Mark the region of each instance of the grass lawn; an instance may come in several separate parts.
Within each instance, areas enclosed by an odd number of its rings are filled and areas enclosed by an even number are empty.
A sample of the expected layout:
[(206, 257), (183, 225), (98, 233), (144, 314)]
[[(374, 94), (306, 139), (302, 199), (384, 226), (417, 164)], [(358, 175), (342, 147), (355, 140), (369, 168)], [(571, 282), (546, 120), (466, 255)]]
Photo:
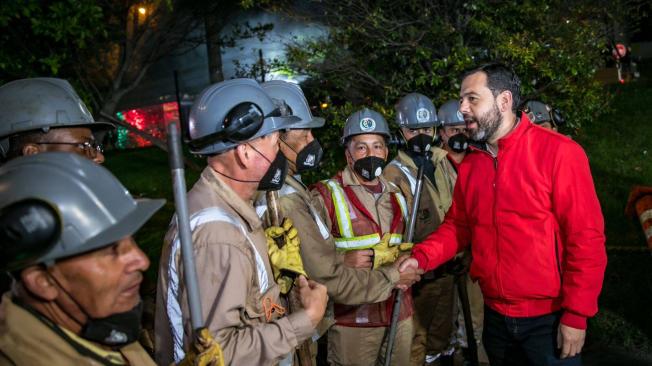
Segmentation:
[[(633, 354), (652, 363), (652, 293), (652, 257), (648, 251), (619, 251), (620, 246), (644, 248), (645, 240), (638, 220), (624, 216), (624, 208), (632, 185), (652, 185), (652, 119), (647, 107), (652, 106), (652, 68), (643, 69), (643, 76), (648, 75), (648, 79), (625, 85), (611, 86), (609, 90), (614, 94), (613, 110), (579, 131), (573, 136), (587, 151), (606, 222), (607, 244), (609, 248), (609, 263), (606, 274), (604, 287), (600, 300), (600, 313), (590, 321), (589, 340), (586, 351), (587, 362), (592, 354), (601, 361), (595, 364), (610, 364), (601, 356), (610, 349), (615, 364), (636, 364), (625, 360), (621, 354)], [(152, 261), (143, 292), (151, 294), (154, 288), (162, 239), (174, 211), (170, 177), (165, 153), (155, 148), (107, 152), (106, 165), (127, 187), (134, 195), (146, 197), (162, 197), (168, 200), (164, 208), (136, 235), (136, 239)], [(186, 175), (189, 189), (198, 177), (199, 172), (188, 170)]]

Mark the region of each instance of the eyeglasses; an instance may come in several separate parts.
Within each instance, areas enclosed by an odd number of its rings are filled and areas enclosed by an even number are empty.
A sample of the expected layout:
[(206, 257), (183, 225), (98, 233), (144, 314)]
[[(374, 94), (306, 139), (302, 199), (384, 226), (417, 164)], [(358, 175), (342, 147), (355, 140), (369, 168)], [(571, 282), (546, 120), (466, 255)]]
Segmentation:
[(65, 145), (74, 146), (77, 148), (82, 150), (87, 153), (92, 154), (103, 153), (104, 149), (102, 145), (94, 141), (88, 141), (84, 142), (40, 142), (37, 144), (50, 145)]

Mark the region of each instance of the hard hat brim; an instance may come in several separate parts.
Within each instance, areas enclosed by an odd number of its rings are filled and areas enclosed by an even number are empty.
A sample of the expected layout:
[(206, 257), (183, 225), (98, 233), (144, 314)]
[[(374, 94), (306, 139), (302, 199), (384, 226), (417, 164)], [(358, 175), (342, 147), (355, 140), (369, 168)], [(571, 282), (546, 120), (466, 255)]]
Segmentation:
[(295, 124), (290, 128), (292, 129), (307, 129), (320, 128), (324, 126), (325, 124), (325, 119), (321, 117), (313, 117), (311, 121), (305, 122), (299, 122)]
[(63, 243), (53, 246), (54, 249), (35, 262), (42, 263), (52, 262), (58, 259), (79, 255), (111, 245), (119, 240), (136, 233), (165, 203), (165, 199), (136, 199), (137, 206), (134, 210), (108, 229), (100, 233), (87, 241), (84, 245), (80, 245), (71, 250), (66, 250), (67, 244)]

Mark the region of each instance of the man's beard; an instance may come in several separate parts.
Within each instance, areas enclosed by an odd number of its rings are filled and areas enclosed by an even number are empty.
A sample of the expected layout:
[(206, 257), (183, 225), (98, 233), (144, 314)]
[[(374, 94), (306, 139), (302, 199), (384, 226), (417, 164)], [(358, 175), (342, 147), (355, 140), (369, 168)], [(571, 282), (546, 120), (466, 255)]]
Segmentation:
[(478, 127), (475, 129), (469, 129), (469, 135), (472, 140), (479, 142), (487, 142), (496, 132), (500, 126), (502, 118), (496, 102), (494, 100), (493, 108), (478, 118), (471, 118), (466, 121), (468, 126), (469, 123), (476, 122)]

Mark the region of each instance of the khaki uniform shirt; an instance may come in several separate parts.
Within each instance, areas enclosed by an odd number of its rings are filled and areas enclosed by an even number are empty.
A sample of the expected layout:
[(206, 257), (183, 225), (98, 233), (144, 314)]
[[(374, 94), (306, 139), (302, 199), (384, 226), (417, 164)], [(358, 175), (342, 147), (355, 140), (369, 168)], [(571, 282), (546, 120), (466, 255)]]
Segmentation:
[[(270, 304), (280, 304), (279, 289), (274, 280), (267, 253), (267, 244), (262, 224), (251, 203), (244, 201), (208, 166), (188, 194), (188, 204), (191, 221), (193, 248), (198, 276), (203, 316), (206, 326), (223, 348), (226, 363), (234, 365), (270, 365), (280, 360), (314, 332), (311, 321), (303, 309), (284, 317), (274, 316), (268, 321), (265, 310), (271, 310)], [(182, 336), (185, 350), (189, 346), (191, 330), (187, 298), (183, 277), (180, 250), (173, 251), (177, 231), (174, 224), (166, 236), (161, 258), (157, 296), (156, 335), (156, 359), (159, 364), (167, 364), (179, 357), (179, 350), (174, 341), (179, 333), (179, 325), (183, 323)], [(236, 223), (206, 219), (211, 213), (211, 208), (218, 208)], [(178, 268), (178, 274), (174, 274), (173, 268)]]
[(380, 302), (388, 298), (394, 286), (399, 281), (399, 272), (392, 267), (384, 267), (377, 270), (350, 268), (344, 265), (342, 255), (337, 252), (331, 232), (331, 226), (328, 216), (323, 207), (323, 201), (318, 201), (311, 194), (305, 185), (294, 177), (288, 176), (283, 187), (280, 192), (278, 202), (280, 210), (284, 216), (290, 218), (297, 229), (301, 244), (301, 255), (305, 270), (310, 278), (325, 285), (328, 291), (329, 299), (336, 303), (351, 305)]
[[(450, 174), (455, 172), (447, 158), (447, 151), (434, 147), (431, 150), (433, 154), (431, 159), (435, 167), (435, 186), (430, 179), (424, 177), (422, 194), (417, 215), (417, 222), (413, 242), (417, 243), (422, 241), (442, 223), (445, 215), (452, 203), (452, 195), (456, 177)], [(417, 176), (417, 166), (407, 153), (399, 151), (397, 157), (383, 169), (383, 176), (388, 180), (399, 186), (405, 197), (410, 211), (412, 210), (414, 196), (412, 192), (412, 185), (405, 173), (395, 162), (408, 169), (415, 183)]]
[(80, 338), (50, 322), (46, 319), (40, 319), (29, 311), (13, 302), (9, 293), (5, 293), (0, 304), (0, 365), (60, 366), (136, 365), (155, 366), (154, 362), (149, 355), (137, 341), (115, 350), (107, 350), (101, 346)]
[[(360, 183), (354, 173), (353, 173), (348, 166), (342, 172), (342, 187), (350, 186), (353, 192), (360, 202), (368, 211), (372, 216), (374, 220), (380, 227), (382, 233), (386, 233), (390, 231), (391, 224), (394, 214), (392, 202), (392, 193), (400, 193), (399, 188), (395, 185), (387, 180), (381, 175), (379, 179), (383, 186), (383, 192), (377, 197)], [(332, 231), (333, 225), (322, 197), (318, 191), (313, 190), (312, 194), (316, 204), (322, 212), (322, 215), (326, 220), (327, 225), (330, 233)]]

